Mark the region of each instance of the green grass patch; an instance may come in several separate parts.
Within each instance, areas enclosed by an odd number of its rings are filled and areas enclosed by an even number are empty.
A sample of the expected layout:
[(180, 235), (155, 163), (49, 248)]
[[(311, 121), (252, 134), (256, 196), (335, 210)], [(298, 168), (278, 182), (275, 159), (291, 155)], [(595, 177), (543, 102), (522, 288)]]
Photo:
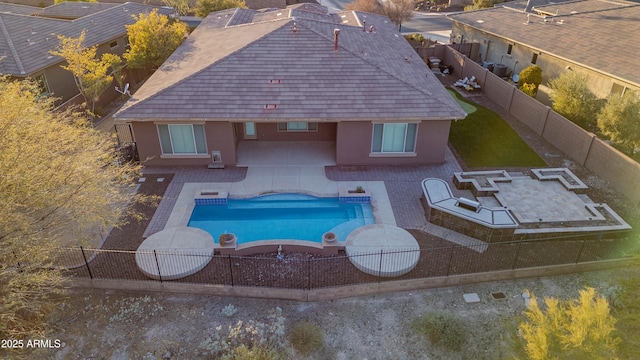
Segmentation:
[[(457, 92), (449, 90), (453, 97), (464, 108), (468, 115), (465, 119), (452, 122), (449, 139), (467, 167), (543, 167), (548, 166), (498, 114), (477, 104), (471, 103), (461, 98)], [(469, 112), (467, 106), (475, 107), (475, 111)]]

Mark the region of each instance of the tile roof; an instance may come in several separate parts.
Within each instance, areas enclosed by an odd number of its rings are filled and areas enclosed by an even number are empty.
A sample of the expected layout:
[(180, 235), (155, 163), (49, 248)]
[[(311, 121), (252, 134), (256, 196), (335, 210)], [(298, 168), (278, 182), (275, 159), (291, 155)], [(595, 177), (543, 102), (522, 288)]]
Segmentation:
[[(538, 50), (629, 82), (640, 85), (640, 58), (632, 48), (637, 48), (637, 34), (640, 34), (640, 3), (621, 0), (612, 1), (600, 0), (577, 0), (539, 6), (535, 6), (530, 17), (523, 11), (522, 2), (507, 3), (503, 6), (480, 10), (449, 15), (450, 19), (485, 32)], [(537, 13), (548, 15), (546, 20)]]
[(10, 13), (28, 15), (30, 15), (41, 12), (42, 8), (23, 5), (7, 3), (0, 2), (0, 13)]
[(102, 11), (116, 6), (119, 4), (109, 3), (104, 3), (74, 2), (65, 1), (60, 3), (49, 6), (43, 9), (38, 14), (38, 16), (55, 18), (66, 19), (75, 19)]
[[(63, 35), (69, 37), (78, 37), (82, 30), (86, 28), (86, 45), (90, 46), (103, 43), (126, 34), (125, 25), (134, 23), (133, 15), (149, 12), (156, 7), (134, 3), (125, 3), (113, 6), (101, 11), (73, 20), (66, 20), (0, 12), (0, 66), (0, 73), (13, 75), (19, 77), (27, 77), (63, 60), (59, 57), (49, 55), (49, 51), (58, 46), (59, 42), (56, 35)], [(173, 11), (165, 9), (160, 9), (161, 13), (168, 14)]]
[[(463, 118), (465, 114), (415, 52), (386, 17), (366, 13), (346, 12), (353, 22), (346, 26), (340, 14), (328, 14), (325, 8), (310, 4), (302, 4), (279, 10), (260, 14), (245, 10), (217, 12), (210, 15), (114, 116), (121, 120), (153, 121), (158, 119), (185, 120), (199, 119), (229, 121), (290, 119), (323, 121), (356, 120), (418, 120)], [(359, 18), (374, 26), (374, 32), (363, 31)], [(334, 31), (339, 28), (339, 51), (334, 51)]]

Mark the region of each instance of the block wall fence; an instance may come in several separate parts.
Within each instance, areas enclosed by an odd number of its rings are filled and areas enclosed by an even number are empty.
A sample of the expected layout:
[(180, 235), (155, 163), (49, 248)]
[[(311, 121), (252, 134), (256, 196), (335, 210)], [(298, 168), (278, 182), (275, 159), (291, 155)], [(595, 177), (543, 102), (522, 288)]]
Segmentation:
[(519, 121), (527, 126), (577, 163), (587, 168), (606, 180), (615, 188), (626, 196), (635, 204), (640, 205), (640, 164), (598, 138), (593, 134), (581, 128), (543, 104), (520, 91), (514, 84), (505, 81), (477, 63), (471, 60), (451, 47), (444, 45), (436, 45), (433, 55), (440, 56), (446, 66), (453, 66), (455, 74), (459, 74), (460, 78), (475, 76), (483, 94), (493, 101)]

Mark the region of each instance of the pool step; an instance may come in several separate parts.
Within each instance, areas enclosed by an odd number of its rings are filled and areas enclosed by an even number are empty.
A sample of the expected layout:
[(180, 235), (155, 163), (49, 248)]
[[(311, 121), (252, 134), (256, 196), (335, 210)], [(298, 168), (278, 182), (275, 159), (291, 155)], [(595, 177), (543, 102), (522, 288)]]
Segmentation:
[(336, 201), (327, 202), (321, 201), (288, 201), (284, 202), (276, 201), (244, 202), (232, 201), (228, 205), (228, 209), (262, 209), (266, 208), (275, 209), (285, 209), (289, 208), (293, 209), (312, 208), (336, 208), (341, 205)]

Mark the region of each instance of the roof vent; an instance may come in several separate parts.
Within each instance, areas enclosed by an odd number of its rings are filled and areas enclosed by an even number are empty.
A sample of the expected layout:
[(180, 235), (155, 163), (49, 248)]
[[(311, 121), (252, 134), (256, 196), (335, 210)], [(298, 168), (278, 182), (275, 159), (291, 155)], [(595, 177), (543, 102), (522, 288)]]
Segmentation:
[(266, 104), (264, 108), (267, 110), (272, 110), (277, 109), (278, 105), (276, 104)]
[(340, 31), (340, 29), (336, 29), (338, 28), (334, 29), (334, 50), (337, 51), (338, 51), (338, 39)]
[(372, 24), (369, 29), (369, 32), (372, 33), (374, 32), (374, 27)]
[(271, 84), (278, 84), (282, 83), (282, 80), (280, 79), (270, 79), (269, 82)]
[(292, 30), (294, 33), (297, 32), (298, 28), (297, 29), (297, 25), (294, 21), (293, 25)]
[(366, 31), (366, 20), (363, 20), (363, 25), (362, 30), (365, 31)]

